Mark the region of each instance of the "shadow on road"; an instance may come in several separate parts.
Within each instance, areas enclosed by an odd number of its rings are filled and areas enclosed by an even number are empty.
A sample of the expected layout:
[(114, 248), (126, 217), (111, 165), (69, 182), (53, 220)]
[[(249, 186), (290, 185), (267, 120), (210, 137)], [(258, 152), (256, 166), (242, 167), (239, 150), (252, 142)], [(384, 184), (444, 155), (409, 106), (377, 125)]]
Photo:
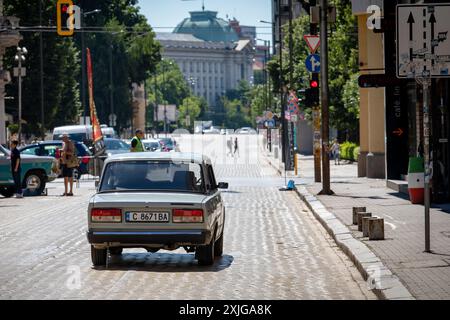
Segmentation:
[(96, 267), (95, 270), (110, 271), (130, 271), (128, 270), (147, 272), (214, 272), (219, 272), (230, 267), (234, 260), (234, 257), (230, 255), (224, 255), (219, 258), (217, 258), (212, 266), (199, 266), (193, 254), (169, 253), (123, 253), (122, 255), (116, 256), (111, 256), (108, 263), (108, 267)]

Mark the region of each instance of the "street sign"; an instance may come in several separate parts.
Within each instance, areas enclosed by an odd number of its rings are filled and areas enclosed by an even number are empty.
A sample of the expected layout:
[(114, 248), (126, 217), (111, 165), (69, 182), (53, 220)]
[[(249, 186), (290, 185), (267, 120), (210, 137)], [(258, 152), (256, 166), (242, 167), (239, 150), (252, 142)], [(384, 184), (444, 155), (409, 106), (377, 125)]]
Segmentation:
[(319, 73), (320, 71), (320, 56), (316, 54), (312, 54), (308, 56), (305, 61), (305, 65), (308, 71), (312, 73)]
[(397, 5), (397, 77), (402, 78), (414, 78), (426, 76), (430, 76), (433, 78), (450, 77), (450, 39), (448, 39), (450, 28), (450, 4), (427, 4), (423, 5)]
[(310, 53), (313, 54), (316, 52), (320, 44), (320, 39), (318, 35), (304, 35), (304, 38), (310, 50)]

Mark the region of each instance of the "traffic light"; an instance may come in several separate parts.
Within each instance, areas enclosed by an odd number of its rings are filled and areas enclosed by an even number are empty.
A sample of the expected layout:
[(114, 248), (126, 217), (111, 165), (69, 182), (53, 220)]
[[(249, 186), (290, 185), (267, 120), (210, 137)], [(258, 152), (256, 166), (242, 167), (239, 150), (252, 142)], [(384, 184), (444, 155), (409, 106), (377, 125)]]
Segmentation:
[(310, 88), (318, 88), (318, 81), (316, 80), (311, 80), (310, 83)]
[(319, 97), (319, 82), (318, 75), (317, 73), (313, 73), (310, 81), (309, 96), (310, 106), (313, 107), (319, 105), (320, 100)]

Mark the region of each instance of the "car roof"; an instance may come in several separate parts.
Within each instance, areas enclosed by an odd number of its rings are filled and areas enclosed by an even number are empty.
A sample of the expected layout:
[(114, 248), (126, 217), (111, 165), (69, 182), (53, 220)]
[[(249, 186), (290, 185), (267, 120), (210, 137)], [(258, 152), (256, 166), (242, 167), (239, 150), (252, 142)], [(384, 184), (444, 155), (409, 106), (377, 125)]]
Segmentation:
[(145, 139), (141, 141), (145, 143), (146, 142), (159, 142), (159, 140), (157, 139)]
[(211, 164), (211, 160), (206, 156), (200, 154), (192, 153), (188, 153), (174, 152), (170, 153), (164, 152), (138, 152), (134, 153), (129, 153), (114, 155), (110, 157), (106, 160), (105, 164), (112, 162), (128, 161), (139, 160), (157, 160), (166, 161), (170, 160), (184, 162), (193, 162), (199, 164)]
[[(45, 140), (47, 141), (42, 141), (26, 145), (26, 146), (19, 147), (18, 149), (23, 149), (36, 146), (45, 145), (52, 145), (61, 144), (64, 142), (61, 140)], [(82, 142), (70, 140), (76, 145), (80, 145), (83, 144)]]

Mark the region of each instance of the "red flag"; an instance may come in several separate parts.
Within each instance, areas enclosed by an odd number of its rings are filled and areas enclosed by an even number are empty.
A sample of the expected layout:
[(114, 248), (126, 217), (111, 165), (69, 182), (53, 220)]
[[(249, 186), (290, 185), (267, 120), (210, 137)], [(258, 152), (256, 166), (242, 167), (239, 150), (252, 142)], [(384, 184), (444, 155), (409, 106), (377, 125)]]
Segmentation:
[(101, 128), (98, 119), (94, 100), (93, 89), (93, 73), (91, 57), (90, 50), (91, 49), (87, 48), (87, 67), (88, 87), (89, 95), (90, 115), (93, 132), (93, 139), (96, 152), (102, 151), (103, 145), (100, 141), (104, 140), (103, 139)]

